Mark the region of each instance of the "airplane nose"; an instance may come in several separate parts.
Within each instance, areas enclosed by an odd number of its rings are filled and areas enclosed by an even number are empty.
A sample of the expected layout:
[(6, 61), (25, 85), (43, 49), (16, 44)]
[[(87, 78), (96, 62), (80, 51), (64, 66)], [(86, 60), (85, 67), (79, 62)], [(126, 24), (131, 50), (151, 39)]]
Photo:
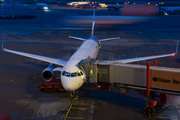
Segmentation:
[(62, 76), (61, 78), (62, 86), (63, 86), (65, 90), (69, 92), (74, 91), (78, 89), (82, 86), (83, 82), (80, 82), (82, 81), (78, 78), (76, 77), (70, 77)]

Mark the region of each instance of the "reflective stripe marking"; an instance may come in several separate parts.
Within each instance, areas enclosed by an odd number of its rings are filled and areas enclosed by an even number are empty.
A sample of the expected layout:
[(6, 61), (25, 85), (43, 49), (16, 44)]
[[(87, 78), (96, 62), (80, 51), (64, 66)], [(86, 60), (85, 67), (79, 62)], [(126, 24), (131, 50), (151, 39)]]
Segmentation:
[(77, 119), (86, 119), (83, 117), (68, 117), (66, 118)]
[(66, 120), (67, 117), (71, 109), (73, 104), (77, 98), (74, 98), (73, 101), (72, 101), (67, 113), (64, 119), (65, 120)]
[(73, 107), (70, 109), (89, 109), (87, 108), (77, 107)]

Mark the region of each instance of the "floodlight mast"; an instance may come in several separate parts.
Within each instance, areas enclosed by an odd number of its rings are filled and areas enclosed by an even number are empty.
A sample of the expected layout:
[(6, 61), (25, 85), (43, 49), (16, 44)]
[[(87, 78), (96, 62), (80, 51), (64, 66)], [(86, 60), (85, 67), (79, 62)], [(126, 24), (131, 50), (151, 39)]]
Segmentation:
[(13, 0), (11, 0), (11, 14), (12, 18), (14, 18), (13, 9)]

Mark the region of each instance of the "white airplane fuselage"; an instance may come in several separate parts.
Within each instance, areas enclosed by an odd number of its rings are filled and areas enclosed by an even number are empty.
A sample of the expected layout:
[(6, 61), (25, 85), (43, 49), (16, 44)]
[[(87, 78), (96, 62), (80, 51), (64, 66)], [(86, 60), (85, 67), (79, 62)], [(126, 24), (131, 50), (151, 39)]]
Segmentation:
[(93, 39), (92, 37), (87, 40), (83, 42), (83, 43), (71, 57), (64, 66), (61, 74), (61, 78), (62, 84), (65, 90), (70, 92), (78, 89), (82, 86), (86, 79), (86, 75), (85, 71), (81, 69), (78, 65), (79, 62), (84, 59), (92, 58), (96, 58), (97, 55), (99, 51), (99, 45), (98, 41), (94, 38)]

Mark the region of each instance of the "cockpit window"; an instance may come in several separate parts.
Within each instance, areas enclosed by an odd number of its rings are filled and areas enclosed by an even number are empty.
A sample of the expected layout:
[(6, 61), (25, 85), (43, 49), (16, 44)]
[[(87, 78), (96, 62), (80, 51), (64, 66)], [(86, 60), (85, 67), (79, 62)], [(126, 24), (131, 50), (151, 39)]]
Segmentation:
[(77, 72), (73, 73), (71, 73), (71, 77), (76, 77), (77, 76)]
[(70, 77), (70, 73), (69, 72), (65, 72), (65, 76)]
[(81, 76), (83, 75), (82, 71), (78, 71), (78, 72), (71, 73), (64, 71), (62, 72), (62, 76), (72, 77)]
[(81, 75), (78, 71), (77, 75), (78, 73), (78, 76), (82, 76)]
[(80, 71), (81, 75), (83, 75), (82, 71), (81, 73)]
[(78, 76), (84, 75), (83, 74), (80, 70), (78, 73)]
[(65, 73), (65, 71), (63, 71), (62, 74), (63, 76)]

